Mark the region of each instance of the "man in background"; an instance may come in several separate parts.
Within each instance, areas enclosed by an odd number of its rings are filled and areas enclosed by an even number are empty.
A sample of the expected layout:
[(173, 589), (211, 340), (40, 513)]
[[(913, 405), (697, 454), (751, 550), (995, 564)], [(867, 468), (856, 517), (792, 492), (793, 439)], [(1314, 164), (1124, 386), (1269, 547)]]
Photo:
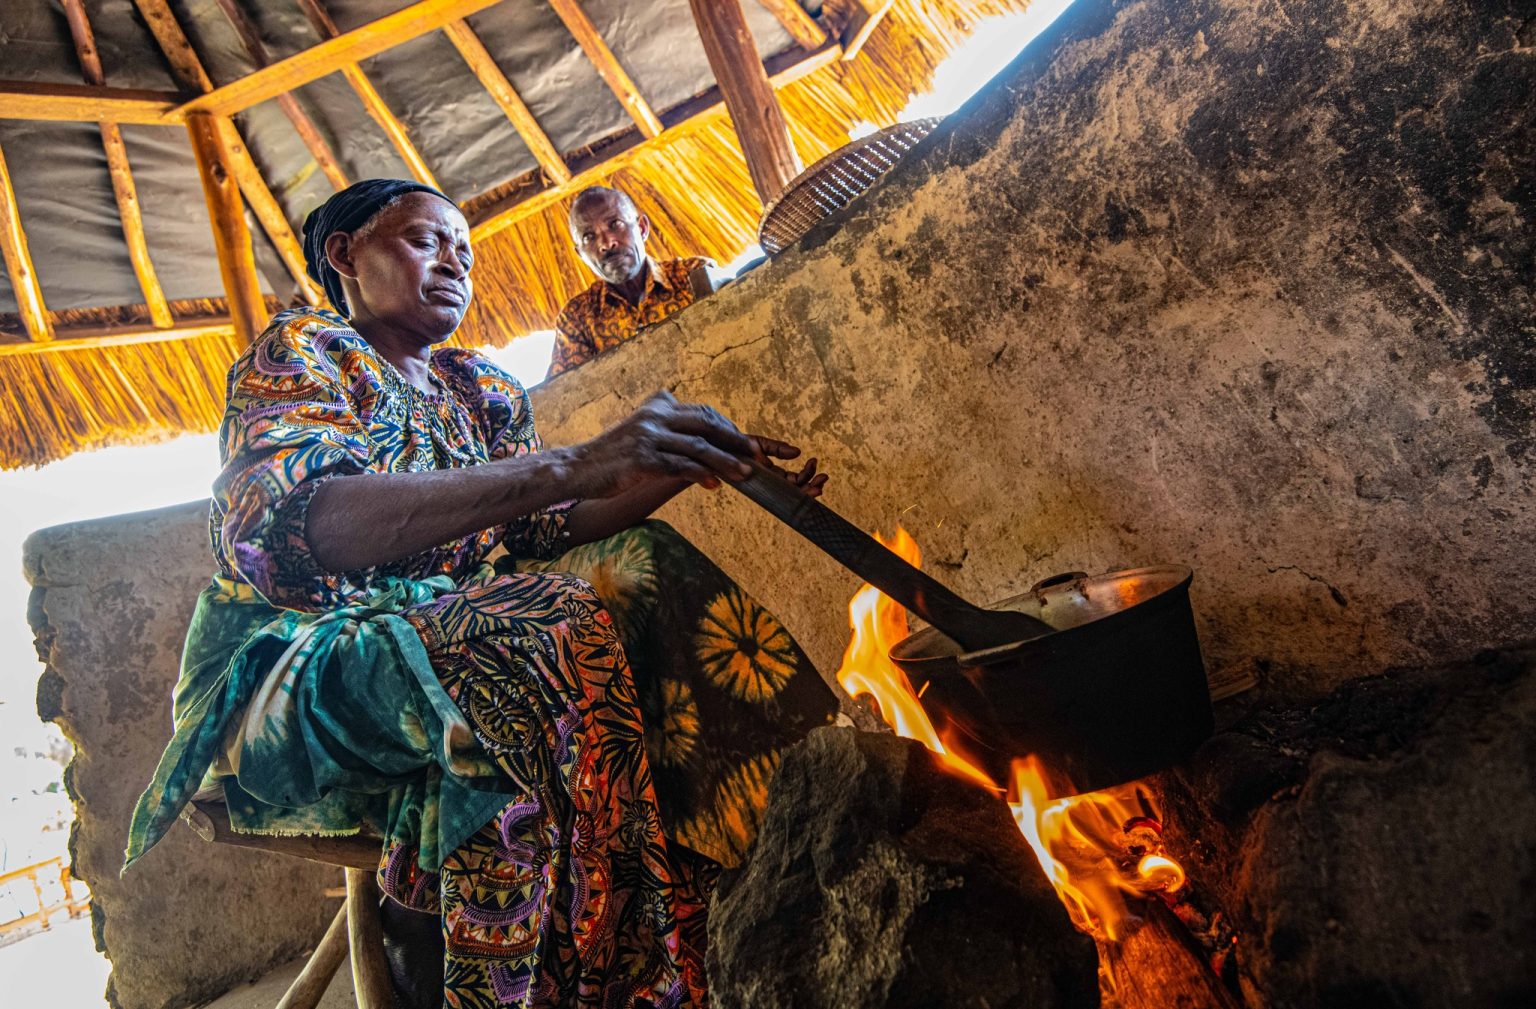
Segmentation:
[(659, 261), (646, 255), (645, 244), (651, 232), (650, 222), (626, 194), (607, 187), (592, 186), (579, 193), (569, 210), (569, 226), (577, 253), (599, 278), (593, 285), (569, 301), (558, 316), (552, 360), (548, 374), (554, 376), (579, 365), (636, 335), (641, 329), (661, 321), (716, 289), (710, 271), (715, 264), (704, 257), (686, 257)]

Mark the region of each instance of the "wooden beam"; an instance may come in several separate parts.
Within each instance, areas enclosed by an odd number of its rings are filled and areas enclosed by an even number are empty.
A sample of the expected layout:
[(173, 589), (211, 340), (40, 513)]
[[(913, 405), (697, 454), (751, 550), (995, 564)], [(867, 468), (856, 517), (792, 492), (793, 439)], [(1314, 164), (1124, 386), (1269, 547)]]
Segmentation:
[(0, 80), (0, 118), (26, 120), (128, 123), (154, 125), (177, 125), (176, 111), (184, 97), (180, 93), (138, 89), (122, 89), (86, 85), (52, 84)]
[(174, 75), (183, 87), (199, 95), (211, 92), (214, 88), (213, 83), (165, 0), (134, 0), (136, 6), (154, 36)]
[(230, 168), (255, 216), (307, 302), (312, 305), (323, 303), (323, 294), (317, 284), (308, 276), (301, 242), (289, 222), (285, 211), (272, 193), (233, 122), (225, 117), (214, 117), (230, 161)]
[[(421, 0), (351, 31), (327, 36), (321, 44), (286, 58), (192, 100), (185, 108), (221, 113), (227, 115), (243, 110), (378, 54), (395, 46), (440, 28), (450, 20), (463, 18), (494, 5), (500, 0)], [(308, 3), (301, 3), (308, 15)]]
[(278, 1003), (275, 1009), (317, 1009), (340, 966), (347, 959), (349, 939), (347, 905), (343, 903), (326, 932), (303, 968)]
[(300, 858), (328, 865), (359, 869), (371, 875), (377, 868), (383, 848), (382, 839), (376, 835), (361, 834), (334, 836), (306, 834), (294, 835), (264, 835), (243, 833), (230, 828), (227, 805), (220, 799), (199, 799), (194, 797), (181, 813), (181, 820), (204, 841)]
[[(471, 223), (471, 239), (475, 244), (483, 241), (591, 185), (598, 184), (618, 170), (659, 146), (671, 142), (675, 136), (708, 117), (725, 115), (725, 104), (718, 98), (668, 128), (656, 138), (640, 139), (631, 145), (588, 167), (576, 172), (568, 182), (542, 189), (534, 193), (491, 206), (476, 214)], [(805, 56), (769, 77), (775, 88), (783, 87), (837, 61), (841, 52), (837, 45), (829, 43), (821, 49)]]
[(652, 139), (663, 131), (662, 124), (577, 0), (550, 0), (551, 5), (610, 88), (616, 97), (629, 113), (644, 136)]
[(3, 255), (20, 315), (30, 339), (39, 343), (53, 340), (55, 335), (52, 323), (49, 318), (20, 217), (14, 190), (4, 155), (0, 149), (0, 251)]
[(240, 188), (233, 173), (221, 123), (228, 121), (205, 113), (194, 113), (188, 116), (187, 126), (197, 160), (215, 241), (221, 276), (237, 334), (245, 345), (252, 343), (266, 325), (266, 309), (260, 290), (250, 236), (246, 224)]
[(174, 320), (167, 299), (150, 257), (138, 196), (121, 131), (116, 123), (100, 123), (99, 127), (115, 199), (130, 260), (152, 321), (159, 328), (172, 327)]
[(812, 16), (806, 12), (797, 0), (757, 0), (761, 5), (769, 10), (780, 22), (801, 47), (809, 51), (817, 49), (827, 41), (827, 34)]
[[(175, 323), (149, 254), (136, 188), (121, 131), (115, 122), (99, 122), (99, 129), (123, 232), (131, 263), (153, 323), (157, 328), (169, 328)], [(63, 0), (63, 5), (85, 81), (92, 86), (105, 86), (105, 74), (82, 0)]]
[(457, 19), (445, 25), (443, 30), (487, 91), (500, 107), (551, 181), (558, 184), (569, 180), (572, 174), (563, 159), (520, 96), (467, 22)]
[[(279, 106), (334, 189), (339, 190), (348, 186), (348, 180), (337, 158), (319, 128), (299, 103), (294, 93), (290, 91), (276, 97)], [(258, 68), (267, 67), (271, 61), (254, 23), (240, 6), (238, 0), (215, 0), (238, 34), (247, 53)]]
[(421, 182), (439, 189), (441, 187), (412, 140), (404, 124), (393, 112), (359, 66), (353, 64), (342, 68), (342, 74), (362, 102), (367, 112), (384, 131), (406, 164), (412, 176)]
[(739, 0), (689, 0), (704, 49), (728, 109), (754, 185), (764, 206), (777, 197), (802, 168), (781, 109), (758, 52)]
[(374, 869), (365, 870), (348, 867), (346, 873), (346, 906), (354, 993), (358, 1009), (387, 1009), (396, 1005), (393, 982), (385, 956), (379, 907), (380, 895)]
[[(440, 189), (438, 182), (411, 139), (405, 126), (392, 111), (364, 72), (354, 61), (337, 67), (362, 102), (367, 112), (384, 131), (403, 159), (412, 175), (419, 181)], [(343, 36), (319, 0), (298, 0), (300, 7), (318, 34), (329, 43), (368, 30), (386, 19), (376, 22)], [(409, 10), (428, 5), (419, 3)]]
[(879, 23), (889, 12), (895, 0), (871, 0), (874, 4), (873, 8), (865, 6), (864, 0), (850, 0), (854, 9), (852, 15), (839, 34), (840, 42), (843, 48), (842, 59), (846, 61), (854, 58), (868, 40)]
[[(234, 125), (226, 118), (220, 118), (218, 130), (223, 134), (232, 169), (248, 202), (278, 254), (293, 277), (303, 298), (310, 304), (322, 304), (323, 295), (318, 286), (306, 274), (302, 247), (287, 220), (285, 212), (272, 194)], [(165, 0), (134, 0), (177, 78), (188, 89), (204, 93), (213, 89), (213, 83)]]
[(55, 329), (56, 339), (42, 343), (16, 342), (0, 342), (0, 357), (61, 352), (145, 343), (171, 341), (208, 336), (235, 336), (235, 326), (228, 317), (191, 322), (183, 321), (167, 329), (143, 327), (59, 327)]

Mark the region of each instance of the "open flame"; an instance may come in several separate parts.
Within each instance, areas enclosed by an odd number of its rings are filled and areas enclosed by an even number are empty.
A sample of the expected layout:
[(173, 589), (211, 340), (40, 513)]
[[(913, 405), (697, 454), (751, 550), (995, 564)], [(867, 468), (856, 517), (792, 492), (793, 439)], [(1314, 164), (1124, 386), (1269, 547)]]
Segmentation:
[[(1184, 869), (1162, 850), (1160, 821), (1150, 793), (1135, 783), (1108, 790), (1051, 800), (1050, 772), (1032, 755), (1013, 761), (1013, 779), (1005, 792), (1015, 820), (1077, 928), (1109, 940), (1120, 938), (1130, 917), (1124, 894), (1174, 893), (1185, 884)], [(938, 755), (945, 769), (1002, 795), (1005, 790), (938, 730), (903, 672), (888, 659), (889, 648), (909, 634), (905, 609), (866, 583), (849, 601), (851, 636), (836, 678), (850, 696), (871, 696), (878, 704), (882, 717), (899, 735), (919, 741)], [(914, 565), (920, 565), (920, 547), (900, 526), (893, 539), (876, 538)]]

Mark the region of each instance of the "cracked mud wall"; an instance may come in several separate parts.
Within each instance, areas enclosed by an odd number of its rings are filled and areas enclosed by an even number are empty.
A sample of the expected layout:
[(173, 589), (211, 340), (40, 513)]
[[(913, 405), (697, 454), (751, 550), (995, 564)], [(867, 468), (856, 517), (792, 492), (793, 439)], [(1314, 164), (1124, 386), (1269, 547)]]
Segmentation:
[(131, 812), (171, 734), (170, 698), (194, 601), (213, 571), (207, 544), (207, 504), (201, 503), (39, 531), (24, 546), (26, 574), (34, 587), (28, 613), (47, 670), (38, 688), (39, 714), (58, 723), (77, 748), (65, 781), (78, 813), (70, 839), (72, 872), (92, 889), (93, 933), (113, 963), (108, 999), (118, 1009), (169, 1009), (200, 1004), (312, 948), (340, 904), (322, 891), (341, 882), (341, 871), (290, 858), (206, 843), (180, 823), (124, 877), (119, 877)]
[[(1382, 668), (1454, 658), (1531, 633), (1536, 600), (1521, 590), (1536, 540), (1531, 494), (1536, 376), (1532, 315), (1536, 152), (1530, 96), (1536, 88), (1536, 7), (1528, 2), (1083, 0), (882, 186), (774, 263), (606, 356), (534, 391), (540, 429), (553, 445), (591, 436), (660, 387), (719, 406), (745, 427), (797, 440), (834, 474), (826, 500), (865, 528), (908, 527), (937, 575), (979, 602), (1004, 597), (1053, 572), (1175, 562), (1195, 567), (1194, 600), (1214, 677), (1254, 676), (1280, 691), (1309, 692)], [(733, 493), (690, 491), (666, 515), (776, 610), (826, 670), (834, 667), (847, 636), (844, 607), (856, 580)]]

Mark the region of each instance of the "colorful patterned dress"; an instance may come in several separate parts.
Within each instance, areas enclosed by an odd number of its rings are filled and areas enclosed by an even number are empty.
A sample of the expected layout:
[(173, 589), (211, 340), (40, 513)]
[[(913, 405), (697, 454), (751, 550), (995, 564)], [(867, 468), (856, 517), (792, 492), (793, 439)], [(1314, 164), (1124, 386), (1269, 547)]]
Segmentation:
[(562, 505), (378, 569), (329, 574), (312, 559), (304, 534), (308, 504), (324, 480), (343, 474), (458, 468), (540, 449), (527, 397), (516, 381), (473, 352), (443, 348), (432, 355), (430, 394), (413, 388), (337, 315), (305, 311), (283, 313), (232, 368), (210, 527), (218, 574), (198, 602), (174, 703), (175, 735), (134, 816), (127, 862), (143, 857), (206, 777), (222, 782), (233, 828), (255, 833), (384, 834), (380, 881), (386, 893), (407, 906), (441, 914), (445, 948), (443, 1003), (452, 1006), (704, 1006), (704, 910), (720, 865), (736, 865), (751, 842), (780, 750), (835, 715), (834, 697), (785, 629), (683, 538), (658, 521), (567, 551)]

